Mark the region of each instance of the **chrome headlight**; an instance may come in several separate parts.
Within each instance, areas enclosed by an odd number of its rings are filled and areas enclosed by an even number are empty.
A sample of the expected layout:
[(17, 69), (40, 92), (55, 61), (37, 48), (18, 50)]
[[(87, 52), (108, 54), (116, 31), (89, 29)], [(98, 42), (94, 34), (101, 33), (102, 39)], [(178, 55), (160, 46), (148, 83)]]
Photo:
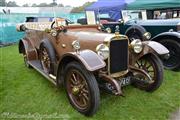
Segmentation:
[(111, 28), (107, 27), (109, 28), (106, 28), (106, 32), (109, 33), (111, 33)]
[(96, 48), (97, 54), (104, 60), (108, 58), (109, 56), (109, 47), (103, 44), (99, 44)]
[(143, 37), (144, 36), (148, 41), (151, 37), (151, 33), (148, 32), (144, 33)]
[(137, 39), (136, 39), (132, 41), (131, 44), (132, 47), (135, 53), (139, 53), (143, 50), (143, 46), (141, 40)]

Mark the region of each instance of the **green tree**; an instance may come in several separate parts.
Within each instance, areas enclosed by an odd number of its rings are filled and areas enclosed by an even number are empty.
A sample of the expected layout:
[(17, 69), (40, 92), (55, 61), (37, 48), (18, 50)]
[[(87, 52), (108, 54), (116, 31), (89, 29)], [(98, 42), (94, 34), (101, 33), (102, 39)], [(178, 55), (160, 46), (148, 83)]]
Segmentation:
[(25, 7), (29, 7), (29, 5), (27, 4), (25, 4), (21, 6)]
[(36, 6), (38, 7), (46, 7), (50, 6), (46, 3), (40, 3), (40, 4)]
[(94, 3), (95, 2), (86, 2), (86, 3), (79, 7), (74, 7), (71, 11), (71, 13), (79, 13), (84, 11), (84, 9)]
[(0, 6), (6, 6), (6, 1), (4, 0), (0, 0)]
[(33, 7), (37, 7), (37, 4), (33, 3), (32, 6)]
[(64, 7), (64, 5), (62, 4), (58, 4), (58, 7)]
[(57, 6), (57, 3), (50, 3), (48, 6), (50, 7)]
[(9, 1), (7, 4), (8, 7), (18, 7), (18, 6), (15, 1)]

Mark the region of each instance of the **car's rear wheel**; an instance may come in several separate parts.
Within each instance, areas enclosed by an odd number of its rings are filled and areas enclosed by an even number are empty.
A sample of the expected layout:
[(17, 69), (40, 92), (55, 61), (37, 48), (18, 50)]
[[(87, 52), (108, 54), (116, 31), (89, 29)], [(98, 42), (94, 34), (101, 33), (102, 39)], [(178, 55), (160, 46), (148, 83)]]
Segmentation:
[(136, 67), (145, 71), (150, 76), (151, 80), (148, 79), (147, 76), (139, 74), (136, 74), (135, 77), (136, 79), (134, 83), (133, 84), (134, 86), (146, 91), (151, 92), (159, 88), (163, 80), (163, 66), (161, 61), (156, 55), (152, 54), (147, 54), (149, 55), (146, 55), (142, 57), (137, 61), (135, 65)]
[(160, 43), (166, 47), (169, 51), (170, 55), (170, 58), (168, 59), (162, 59), (163, 63), (163, 64), (166, 69), (177, 70), (180, 68), (180, 43), (174, 40), (170, 39), (163, 39), (165, 40), (161, 40)]
[(24, 61), (24, 63), (27, 68), (32, 68), (32, 67), (28, 62), (28, 58), (25, 48), (23, 46), (23, 52), (22, 50)]
[(65, 80), (64, 82), (68, 98), (72, 106), (78, 111), (83, 114), (87, 116), (91, 116), (96, 113), (96, 112), (98, 108), (100, 99), (100, 95), (98, 85), (96, 80), (93, 74), (85, 69), (84, 66), (83, 66), (77, 62), (71, 62), (66, 66), (65, 71), (66, 75), (65, 76)]
[(49, 41), (46, 40), (42, 42), (40, 46), (39, 55), (42, 67), (45, 72), (49, 74), (54, 74), (54, 70), (55, 58), (55, 54), (54, 49)]

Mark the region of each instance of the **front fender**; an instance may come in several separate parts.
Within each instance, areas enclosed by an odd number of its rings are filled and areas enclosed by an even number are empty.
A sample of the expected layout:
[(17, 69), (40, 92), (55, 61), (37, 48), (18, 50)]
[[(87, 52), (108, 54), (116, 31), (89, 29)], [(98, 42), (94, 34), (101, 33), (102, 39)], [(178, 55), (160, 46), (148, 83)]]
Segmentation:
[(155, 54), (159, 56), (163, 56), (168, 55), (169, 51), (168, 49), (161, 44), (157, 42), (153, 41), (146, 41), (142, 42), (143, 44), (143, 48), (142, 52), (138, 54), (134, 53), (134, 52), (132, 49), (130, 52), (130, 62), (129, 60), (130, 65), (134, 65), (138, 59), (148, 54)]
[(106, 63), (94, 52), (90, 50), (81, 50), (83, 51), (75, 52), (70, 52), (64, 55), (60, 61), (60, 63), (69, 58), (72, 58), (77, 61), (84, 65), (87, 70), (90, 71), (95, 71), (100, 69), (106, 66)]
[(176, 42), (180, 42), (180, 33), (178, 32), (164, 32), (162, 33), (161, 33), (152, 38), (151, 41), (157, 41), (157, 42), (163, 39), (172, 39), (178, 41)]
[(69, 52), (67, 53), (62, 56), (58, 65), (57, 76), (57, 84), (58, 86), (62, 84), (64, 79), (64, 70), (67, 64), (73, 61), (76, 61), (82, 64), (87, 70), (92, 72), (100, 69), (105, 67), (106, 65), (104, 61), (94, 52), (90, 50), (81, 50), (83, 51), (75, 52)]
[(154, 52), (155, 50), (156, 54), (160, 55), (164, 55), (169, 53), (169, 51), (166, 47), (159, 43), (154, 41), (146, 41), (142, 43), (145, 45), (143, 46), (147, 46), (150, 47)]

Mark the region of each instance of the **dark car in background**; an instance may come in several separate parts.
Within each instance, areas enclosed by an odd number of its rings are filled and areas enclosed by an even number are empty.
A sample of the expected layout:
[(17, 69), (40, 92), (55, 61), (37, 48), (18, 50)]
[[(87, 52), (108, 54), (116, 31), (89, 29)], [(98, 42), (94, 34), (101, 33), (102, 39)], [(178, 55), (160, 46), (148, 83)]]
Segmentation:
[(103, 23), (103, 26), (106, 31), (109, 32), (111, 31), (112, 33), (115, 32), (115, 28), (118, 26), (120, 30), (121, 33), (127, 35), (130, 39), (131, 40), (137, 38), (141, 39), (142, 40), (146, 40), (148, 39), (143, 36), (145, 32), (150, 32), (151, 34), (151, 40), (159, 42), (168, 48), (170, 52), (170, 56), (169, 59), (162, 59), (164, 64), (165, 68), (169, 69), (176, 70), (180, 68), (180, 23), (180, 19), (157, 19), (149, 20), (151, 19), (140, 20), (144, 18), (142, 11), (133, 11), (125, 14), (126, 15), (125, 17), (122, 11), (122, 16), (123, 18), (119, 21), (121, 22), (109, 22)]
[[(166, 69), (177, 70), (180, 68), (180, 18), (172, 19), (150, 19), (152, 20), (147, 19), (147, 15), (145, 10), (130, 10), (132, 11), (126, 10), (122, 11), (122, 18), (118, 22), (114, 20), (109, 21), (110, 17), (108, 19), (107, 15), (108, 16), (107, 14), (106, 17), (100, 18), (94, 17), (97, 24), (101, 24), (104, 31), (110, 33), (114, 33), (118, 27), (121, 34), (124, 34), (128, 36), (130, 41), (134, 39), (141, 39), (142, 41), (149, 40), (155, 41), (159, 42), (168, 48), (170, 52), (170, 57), (167, 59), (162, 59), (164, 66)], [(88, 20), (88, 14), (87, 17), (84, 21)], [(152, 35), (148, 34), (144, 34), (148, 32)], [(82, 21), (82, 18), (81, 20), (78, 21)], [(81, 24), (85, 24), (85, 22), (84, 23)], [(100, 16), (102, 15), (97, 15)]]

